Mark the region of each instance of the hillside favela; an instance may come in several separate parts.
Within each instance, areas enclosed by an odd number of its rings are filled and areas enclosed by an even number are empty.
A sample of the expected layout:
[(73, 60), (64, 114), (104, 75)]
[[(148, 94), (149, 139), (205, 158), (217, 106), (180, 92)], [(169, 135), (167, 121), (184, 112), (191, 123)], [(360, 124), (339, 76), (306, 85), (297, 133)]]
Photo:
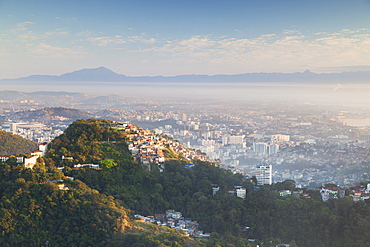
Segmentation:
[(370, 0), (328, 0), (324, 1), (246, 0), (223, 1), (215, 0), (128, 0), (94, 1), (0, 0), (0, 247), (370, 247)]

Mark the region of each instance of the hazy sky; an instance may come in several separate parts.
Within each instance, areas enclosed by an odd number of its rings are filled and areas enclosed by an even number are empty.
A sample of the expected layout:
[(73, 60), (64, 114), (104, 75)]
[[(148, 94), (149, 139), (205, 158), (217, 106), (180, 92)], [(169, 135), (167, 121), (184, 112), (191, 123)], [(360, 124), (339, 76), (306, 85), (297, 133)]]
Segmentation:
[(328, 72), (370, 70), (370, 0), (208, 0), (39, 0), (0, 0), (0, 78), (14, 78), (36, 74), (47, 74), (58, 75), (80, 69), (104, 66), (118, 73), (132, 76), (147, 75), (208, 74), (233, 74), (255, 72), (302, 72), (307, 69), (317, 72)]

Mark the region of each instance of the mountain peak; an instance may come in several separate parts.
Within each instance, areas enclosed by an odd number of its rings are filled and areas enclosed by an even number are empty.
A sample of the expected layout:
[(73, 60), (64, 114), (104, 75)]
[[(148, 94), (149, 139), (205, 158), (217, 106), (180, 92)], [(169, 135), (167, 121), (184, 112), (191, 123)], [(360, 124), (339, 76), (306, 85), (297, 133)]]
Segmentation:
[(305, 74), (315, 74), (309, 70), (309, 69), (306, 70), (302, 73)]
[(80, 81), (117, 81), (122, 80), (122, 78), (126, 77), (126, 76), (118, 74), (109, 69), (105, 67), (101, 66), (102, 67), (94, 68), (87, 68), (69, 73), (63, 74), (58, 78), (69, 81), (73, 80)]
[[(116, 74), (116, 75), (118, 74), (109, 69), (105, 67), (101, 66), (102, 67), (94, 68), (86, 68), (76, 71), (70, 73), (66, 73), (66, 74), (70, 74), (75, 73), (73, 74), (80, 73), (91, 73), (89, 74), (94, 73), (103, 73)], [(62, 76), (65, 75), (64, 73)]]

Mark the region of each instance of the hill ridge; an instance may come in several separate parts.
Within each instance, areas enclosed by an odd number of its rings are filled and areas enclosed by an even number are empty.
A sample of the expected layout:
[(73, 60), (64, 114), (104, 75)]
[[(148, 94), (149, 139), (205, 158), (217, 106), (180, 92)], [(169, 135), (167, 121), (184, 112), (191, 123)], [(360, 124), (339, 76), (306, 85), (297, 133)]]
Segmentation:
[(105, 67), (102, 66), (97, 68), (86, 68), (63, 74), (58, 76), (54, 75), (30, 75), (30, 76), (13, 79), (3, 79), (0, 81), (53, 81), (57, 82), (68, 81), (83, 82), (83, 81), (106, 82), (338, 82), (370, 82), (370, 71), (343, 72), (337, 73), (315, 73), (308, 70), (301, 72), (286, 73), (276, 72), (268, 73), (264, 72), (256, 73), (230, 74), (204, 75), (200, 74), (196, 75), (158, 76), (128, 76), (121, 74), (119, 74)]

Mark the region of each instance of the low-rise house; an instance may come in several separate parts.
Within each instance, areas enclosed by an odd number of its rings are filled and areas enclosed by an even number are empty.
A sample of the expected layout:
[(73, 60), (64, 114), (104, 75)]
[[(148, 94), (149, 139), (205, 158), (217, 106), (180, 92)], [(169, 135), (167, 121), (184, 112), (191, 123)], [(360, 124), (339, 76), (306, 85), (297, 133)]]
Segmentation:
[(5, 162), (10, 158), (15, 157), (16, 159), (16, 163), (20, 164), (24, 163), (24, 157), (22, 156), (14, 156), (6, 155), (2, 155), (0, 156), (0, 160), (1, 162)]
[(236, 195), (238, 197), (243, 199), (243, 201), (246, 197), (246, 193), (247, 193), (246, 189), (240, 186), (234, 186), (234, 189), (232, 190), (228, 190), (228, 193), (232, 195)]
[(236, 188), (236, 196), (240, 198), (245, 199), (246, 197), (246, 189), (244, 188)]
[(362, 193), (360, 199), (362, 201), (366, 200), (370, 198), (370, 194)]
[(36, 163), (37, 162), (37, 158), (39, 158), (38, 156), (32, 155), (24, 159), (24, 165), (27, 169), (28, 168), (32, 169)]
[(59, 188), (59, 190), (69, 190), (69, 188), (64, 184), (57, 184), (57, 185)]
[(38, 157), (43, 157), (44, 153), (42, 151), (38, 150), (35, 151), (30, 154)]
[(216, 184), (212, 184), (212, 195), (215, 196), (216, 194), (220, 189), (220, 187)]
[(293, 193), (289, 190), (282, 190), (280, 191), (279, 192), (280, 196), (285, 197), (290, 195)]
[(323, 201), (326, 201), (330, 199), (336, 199), (343, 198), (345, 195), (345, 190), (339, 187), (322, 187), (322, 186), (318, 188), (321, 195)]
[(88, 168), (97, 169), (101, 169), (99, 164), (78, 164), (73, 166), (75, 167), (73, 168)]

